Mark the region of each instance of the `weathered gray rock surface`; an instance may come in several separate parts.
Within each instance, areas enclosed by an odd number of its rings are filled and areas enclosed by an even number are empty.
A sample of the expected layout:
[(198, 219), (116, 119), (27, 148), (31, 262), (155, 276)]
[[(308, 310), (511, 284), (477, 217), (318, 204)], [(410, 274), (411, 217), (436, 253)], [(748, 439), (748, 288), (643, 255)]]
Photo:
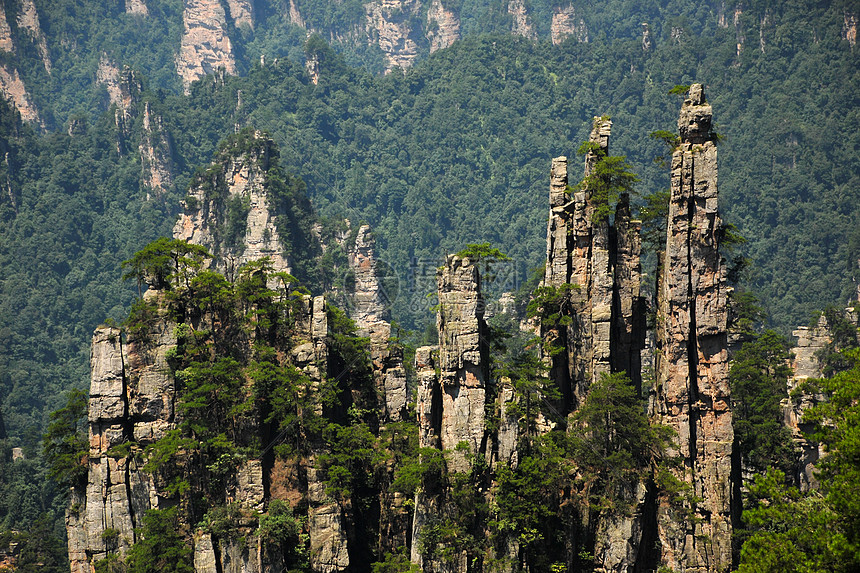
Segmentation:
[[(675, 451), (684, 461), (684, 469), (677, 472), (677, 477), (690, 485), (697, 501), (684, 511), (677, 510), (664, 500), (658, 515), (658, 528), (663, 564), (678, 571), (721, 571), (731, 566), (732, 510), (740, 500), (733, 499), (735, 475), (732, 462), (733, 428), (728, 378), (726, 272), (719, 250), (721, 223), (718, 210), (717, 179), (717, 149), (711, 130), (712, 107), (706, 102), (701, 84), (693, 84), (682, 107), (678, 124), (681, 140), (672, 157), (671, 190), (666, 248), (658, 292), (656, 383), (652, 414), (676, 431)], [(685, 511), (692, 511), (693, 518), (685, 517)]]

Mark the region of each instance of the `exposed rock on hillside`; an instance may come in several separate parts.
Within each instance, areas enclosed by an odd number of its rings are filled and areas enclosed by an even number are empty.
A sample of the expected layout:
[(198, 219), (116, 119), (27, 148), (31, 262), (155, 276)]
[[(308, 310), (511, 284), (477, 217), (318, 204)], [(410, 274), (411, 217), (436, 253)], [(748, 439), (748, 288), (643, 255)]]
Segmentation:
[(642, 49), (646, 52), (650, 50), (652, 46), (652, 38), (649, 24), (644, 22), (642, 24)]
[(518, 35), (534, 40), (537, 39), (537, 35), (532, 24), (531, 25), (529, 14), (523, 0), (510, 0), (508, 7), (508, 12), (512, 17), (513, 22), (512, 27), (512, 33)]
[(120, 71), (114, 62), (107, 55), (103, 53), (100, 58), (96, 74), (96, 79), (97, 83), (104, 85), (108, 93), (109, 103), (121, 105), (122, 95), (120, 87)]
[(46, 39), (41, 27), (38, 14), (35, 5), (34, 0), (21, 0), (17, 21), (18, 27), (26, 31), (30, 36), (36, 45), (46, 71), (51, 72), (51, 61), (47, 46)]
[(431, 53), (437, 50), (442, 49), (447, 47), (460, 38), (460, 22), (456, 13), (449, 9), (445, 8), (441, 0), (432, 0), (429, 6), (427, 16), (427, 36), (430, 42), (430, 49)]
[(177, 57), (177, 72), (187, 88), (193, 82), (220, 69), (231, 75), (236, 73), (236, 66), (232, 44), (227, 33), (226, 13), (219, 0), (186, 0), (183, 15), (184, 30), (179, 53)]
[(6, 14), (5, 7), (0, 7), (0, 50), (10, 53), (15, 53), (15, 48), (12, 39), (10, 26), (7, 19)]
[(658, 290), (656, 385), (653, 401), (654, 415), (677, 432), (676, 447), (684, 462), (683, 470), (678, 470), (677, 477), (691, 486), (693, 495), (700, 500), (691, 507), (692, 517), (684, 516), (664, 503), (658, 512), (658, 532), (662, 550), (662, 562), (668, 567), (682, 571), (720, 571), (731, 566), (732, 513), (738, 502), (734, 497), (735, 475), (732, 460), (733, 428), (728, 376), (726, 284), (726, 270), (719, 252), (721, 222), (718, 211), (717, 180), (717, 149), (711, 129), (712, 107), (707, 103), (701, 84), (693, 84), (682, 107), (679, 120), (680, 144), (673, 154), (667, 240)]
[(125, 8), (127, 13), (134, 14), (139, 14), (145, 16), (149, 14), (148, 9), (144, 0), (125, 0)]
[(852, 49), (856, 45), (857, 39), (857, 33), (858, 17), (856, 13), (845, 11), (844, 16), (842, 34), (843, 39), (847, 40)]
[(41, 123), (38, 112), (23, 82), (20, 77), (16, 68), (5, 65), (0, 65), (0, 92), (15, 105), (23, 120), (32, 122)]
[(173, 185), (173, 167), (172, 150), (168, 134), (163, 124), (162, 117), (153, 113), (150, 104), (146, 101), (143, 112), (143, 130), (139, 147), (139, 151), (141, 159), (142, 179), (143, 185), (147, 188), (157, 197), (161, 196)]
[(418, 46), (420, 31), (412, 28), (412, 23), (420, 11), (421, 5), (419, 0), (373, 0), (365, 5), (366, 23), (371, 42), (377, 44), (386, 56), (387, 72), (396, 67), (405, 69), (411, 67), (418, 55)]
[(574, 37), (578, 43), (587, 43), (589, 39), (587, 26), (572, 4), (565, 7), (556, 7), (553, 13), (551, 27), (551, 40), (554, 45), (558, 45), (564, 41), (569, 37)]
[(227, 2), (230, 16), (232, 19), (234, 24), (237, 28), (246, 27), (250, 29), (254, 29), (253, 10), (253, 4), (251, 0), (228, 0)]
[(269, 256), (275, 271), (291, 272), (291, 264), (283, 254), (284, 250), (274, 214), (270, 209), (267, 195), (268, 177), (273, 141), (259, 132), (247, 135), (247, 149), (242, 149), (242, 143), (237, 141), (235, 147), (224, 150), (208, 170), (199, 176), (192, 186), (184, 203), (184, 211), (174, 227), (174, 237), (206, 247), (215, 257), (215, 267), (231, 277), (242, 264)]

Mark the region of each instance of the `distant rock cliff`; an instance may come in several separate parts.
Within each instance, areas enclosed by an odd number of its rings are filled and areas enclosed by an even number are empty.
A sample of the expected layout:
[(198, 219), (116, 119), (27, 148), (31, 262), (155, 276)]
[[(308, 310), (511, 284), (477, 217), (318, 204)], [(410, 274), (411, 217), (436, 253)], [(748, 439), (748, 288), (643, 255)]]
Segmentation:
[(190, 84), (206, 75), (222, 70), (228, 74), (234, 75), (237, 71), (233, 47), (227, 31), (226, 13), (220, 0), (186, 0), (183, 15), (183, 32), (180, 49), (176, 59), (177, 72), (187, 89)]
[(419, 52), (420, 30), (414, 28), (412, 24), (414, 18), (420, 13), (421, 5), (420, 0), (374, 0), (365, 4), (366, 22), (371, 43), (377, 44), (386, 57), (388, 71), (396, 67), (407, 69), (415, 62)]
[(460, 23), (457, 14), (452, 10), (445, 7), (441, 0), (432, 0), (429, 6), (427, 16), (427, 36), (430, 41), (430, 53), (440, 49), (444, 49), (460, 38)]

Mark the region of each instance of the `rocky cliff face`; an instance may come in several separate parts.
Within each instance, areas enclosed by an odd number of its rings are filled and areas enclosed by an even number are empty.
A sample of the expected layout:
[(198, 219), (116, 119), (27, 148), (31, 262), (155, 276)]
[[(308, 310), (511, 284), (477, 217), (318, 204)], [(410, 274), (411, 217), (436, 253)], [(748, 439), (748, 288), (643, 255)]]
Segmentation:
[(184, 211), (174, 227), (174, 236), (179, 239), (204, 246), (215, 256), (214, 263), (218, 269), (232, 276), (239, 267), (248, 262), (268, 256), (275, 271), (291, 272), (291, 264), (283, 254), (284, 250), (273, 213), (270, 209), (267, 196), (268, 177), (273, 141), (258, 132), (247, 135), (245, 150), (239, 142), (233, 147), (225, 150), (206, 172), (193, 184), (184, 203)]
[[(30, 95), (15, 66), (9, 63), (5, 63), (0, 66), (0, 93), (15, 106), (23, 120), (32, 122), (41, 123), (38, 111), (33, 103)], [(39, 48), (46, 69), (50, 70), (50, 61), (47, 57), (47, 50), (44, 37), (39, 26), (37, 13), (35, 11), (35, 6), (30, 1), (22, 3), (17, 21), (18, 27), (31, 35)], [(0, 51), (12, 54), (17, 53), (5, 7), (0, 7)]]
[(237, 28), (245, 27), (249, 29), (253, 30), (254, 26), (253, 11), (253, 4), (251, 0), (228, 0), (227, 3), (229, 10), (229, 15), (234, 24)]
[(37, 123), (41, 123), (39, 114), (16, 68), (6, 65), (0, 65), (0, 91), (7, 99), (11, 100), (13, 104), (20, 114), (23, 120)]
[(738, 502), (734, 497), (735, 469), (732, 462), (733, 429), (728, 377), (726, 286), (726, 272), (719, 250), (721, 226), (717, 202), (717, 150), (711, 130), (712, 107), (706, 102), (701, 84), (694, 84), (683, 104), (679, 120), (680, 143), (672, 156), (671, 193), (666, 247), (658, 286), (656, 392), (653, 397), (654, 414), (677, 432), (676, 446), (685, 466), (676, 476), (690, 485), (698, 501), (690, 506), (691, 517), (686, 517), (663, 504), (657, 517), (663, 564), (680, 571), (719, 571), (731, 566), (731, 542), (733, 510)]
[[(437, 325), (439, 333), (439, 347), (423, 347), (415, 354), (419, 383), (416, 408), (420, 447), (441, 450), (447, 453), (446, 465), (450, 472), (468, 472), (470, 463), (467, 456), (487, 452), (489, 436), (485, 426), (488, 374), (488, 349), (487, 326), (483, 319), (485, 307), (478, 270), (473, 261), (451, 255), (437, 273), (438, 298)], [(422, 539), (426, 527), (436, 514), (444, 513), (449, 502), (447, 489), (437, 486), (419, 491), (416, 496), (412, 535), (413, 542), (411, 554), (412, 561), (421, 564), (425, 571), (459, 571), (465, 567), (465, 554), (443, 559), (423, 553), (415, 540)]]
[(138, 149), (141, 157), (142, 183), (156, 197), (161, 197), (173, 184), (173, 153), (168, 133), (164, 127), (162, 117), (153, 113), (149, 102), (145, 102), (143, 112), (143, 131)]
[(0, 50), (10, 53), (10, 54), (15, 52), (15, 48), (13, 42), (11, 29), (7, 19), (5, 9), (0, 9)]
[(823, 448), (816, 442), (808, 438), (806, 433), (813, 429), (802, 421), (807, 410), (825, 398), (804, 389), (803, 383), (812, 378), (822, 378), (823, 372), (820, 355), (833, 340), (826, 318), (823, 314), (814, 328), (800, 327), (791, 333), (797, 338), (797, 345), (792, 349), (790, 365), (794, 374), (788, 381), (788, 394), (797, 396), (783, 401), (784, 422), (791, 432), (795, 443), (800, 450), (797, 479), (801, 491), (818, 488), (819, 483), (815, 475), (815, 464), (824, 454)]
[(519, 35), (533, 40), (537, 39), (537, 35), (531, 22), (529, 14), (523, 0), (511, 0), (508, 5), (508, 12), (511, 16), (513, 21), (511, 30), (513, 34)]
[(119, 79), (120, 71), (116, 64), (106, 54), (102, 54), (100, 58), (96, 74), (96, 81), (105, 87), (108, 93), (110, 103), (119, 105), (121, 102), (120, 77)]
[[(153, 330), (149, 344), (125, 343), (119, 329), (101, 326), (94, 334), (91, 358), (92, 369), (89, 406), (90, 444), (88, 459), (88, 479), (85, 490), (74, 492), (66, 520), (69, 534), (69, 556), (73, 572), (89, 572), (93, 562), (103, 559), (111, 552), (124, 556), (137, 537), (135, 530), (141, 526), (140, 519), (147, 510), (162, 508), (167, 498), (162, 484), (157, 484), (152, 475), (142, 471), (140, 460), (127, 454), (117, 453), (116, 448), (131, 441), (143, 447), (164, 436), (174, 423), (173, 398), (175, 394), (174, 381), (166, 362), (167, 351), (176, 345), (172, 323), (162, 316)], [(148, 295), (151, 301), (160, 296), (152, 291)], [(104, 536), (105, 531), (117, 532), (116, 535)]]
[[(149, 290), (144, 298), (159, 310), (145, 338), (128, 339), (115, 327), (99, 327), (93, 337), (89, 414), (90, 430), (90, 449), (88, 457), (88, 480), (85, 489), (74, 491), (66, 519), (69, 538), (69, 555), (73, 573), (91, 572), (94, 563), (111, 555), (123, 556), (138, 537), (143, 515), (150, 509), (163, 509), (176, 505), (176, 493), (162, 474), (142, 469), (148, 460), (148, 447), (175, 430), (182, 417), (175, 407), (177, 389), (169, 359), (177, 350), (176, 323), (168, 319), (163, 292)], [(227, 503), (233, 503), (247, 516), (237, 523), (236, 537), (213, 537), (209, 531), (199, 530), (193, 536), (195, 570), (201, 573), (230, 570), (256, 572), (271, 570), (280, 556), (254, 535), (255, 516), (265, 512), (272, 464), (259, 459), (249, 459), (238, 464), (224, 492)], [(321, 499), (322, 487), (315, 475), (311, 456), (307, 476), (309, 502), (310, 542), (314, 553), (311, 561), (316, 571), (338, 571), (347, 565), (345, 536), (339, 521), (339, 507)], [(327, 361), (326, 343), (327, 325), (324, 297), (308, 298), (297, 308), (295, 338), (309, 341), (294, 346), (290, 358), (318, 386), (322, 373), (319, 367)], [(250, 546), (238, 540), (241, 535), (250, 535)], [(191, 462), (190, 458), (180, 456), (180, 466)]]
[(37, 10), (33, 0), (21, 0), (17, 20), (18, 27), (26, 32), (35, 44), (39, 53), (46, 71), (50, 73), (52, 65), (47, 46), (45, 34), (42, 30)]
[(588, 42), (588, 29), (583, 19), (577, 13), (572, 4), (565, 7), (556, 7), (553, 13), (551, 25), (551, 40), (554, 45), (558, 45), (564, 41), (569, 37), (575, 38), (577, 42), (585, 43)]
[(427, 37), (430, 42), (430, 49), (431, 53), (447, 47), (460, 38), (460, 22), (456, 13), (452, 10), (448, 9), (442, 4), (441, 0), (432, 0), (429, 6), (427, 16)]
[(186, 0), (183, 15), (183, 25), (184, 29), (179, 52), (176, 62), (177, 72), (187, 89), (190, 84), (208, 74), (212, 74), (220, 69), (231, 75), (236, 73), (236, 64), (231, 41), (227, 33), (227, 25), (226, 14), (220, 0)]
[(371, 42), (378, 44), (386, 57), (388, 72), (397, 66), (404, 69), (411, 67), (418, 56), (420, 31), (412, 28), (412, 21), (420, 12), (421, 4), (419, 0), (373, 0), (365, 5), (366, 24)]

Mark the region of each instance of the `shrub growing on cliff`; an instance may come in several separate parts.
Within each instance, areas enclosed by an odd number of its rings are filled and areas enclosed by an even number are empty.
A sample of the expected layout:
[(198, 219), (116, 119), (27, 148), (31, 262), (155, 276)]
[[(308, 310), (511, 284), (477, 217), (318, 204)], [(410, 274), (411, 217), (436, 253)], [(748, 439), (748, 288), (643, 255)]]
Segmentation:
[(180, 532), (176, 507), (162, 510), (150, 509), (143, 517), (143, 525), (139, 533), (138, 540), (130, 549), (127, 557), (128, 573), (194, 573), (194, 568), (192, 564), (192, 550), (186, 544)]
[(589, 498), (588, 505), (596, 512), (611, 511), (623, 507), (638, 482), (646, 477), (653, 466), (664, 458), (664, 448), (671, 442), (672, 430), (665, 426), (650, 424), (641, 400), (627, 376), (622, 373), (601, 375), (590, 387), (586, 401), (573, 417), (570, 435), (571, 456), (582, 475)]

